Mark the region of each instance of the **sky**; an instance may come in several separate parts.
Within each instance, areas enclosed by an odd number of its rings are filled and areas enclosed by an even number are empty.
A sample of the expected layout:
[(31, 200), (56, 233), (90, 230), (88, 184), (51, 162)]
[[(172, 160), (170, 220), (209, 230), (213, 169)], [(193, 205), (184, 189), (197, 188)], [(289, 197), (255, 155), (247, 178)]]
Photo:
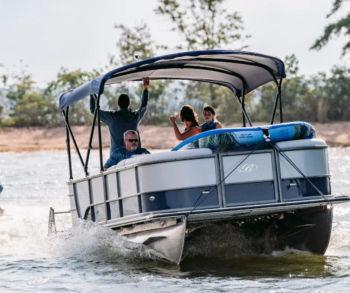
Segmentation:
[[(70, 70), (80, 69), (89, 70), (108, 65), (108, 55), (117, 54), (116, 47), (118, 36), (114, 24), (122, 24), (132, 27), (143, 21), (147, 23), (155, 40), (159, 42), (175, 46), (180, 41), (170, 30), (169, 20), (154, 13), (154, 9), (157, 4), (157, 0), (6, 0), (0, 0), (0, 62), (3, 71), (8, 73), (19, 72), (24, 69), (33, 75), (34, 80), (41, 86), (55, 78), (60, 68), (64, 67)], [(243, 19), (246, 33), (252, 36), (247, 42), (249, 46), (247, 50), (283, 58), (293, 53), (297, 56), (301, 73), (310, 76), (321, 71), (329, 72), (333, 65), (348, 64), (347, 58), (341, 58), (341, 49), (344, 42), (342, 38), (334, 38), (322, 51), (310, 51), (309, 48), (315, 39), (320, 36), (324, 27), (330, 22), (325, 18), (331, 8), (333, 0), (227, 0), (225, 4), (228, 11), (238, 11)], [(331, 21), (341, 16), (345, 13), (340, 11)], [(167, 53), (176, 51), (166, 51), (159, 54)]]

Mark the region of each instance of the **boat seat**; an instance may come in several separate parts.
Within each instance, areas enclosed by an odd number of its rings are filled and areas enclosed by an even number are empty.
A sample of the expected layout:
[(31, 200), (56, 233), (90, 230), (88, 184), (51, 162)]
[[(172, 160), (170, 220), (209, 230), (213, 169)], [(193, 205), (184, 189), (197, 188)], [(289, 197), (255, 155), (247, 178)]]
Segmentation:
[(311, 138), (313, 139), (304, 139), (285, 141), (281, 141), (276, 143), (280, 150), (285, 151), (297, 149), (316, 148), (324, 148), (328, 147), (324, 140), (315, 138)]
[(165, 161), (174, 161), (193, 158), (210, 155), (213, 153), (211, 149), (207, 148), (200, 148), (198, 149), (190, 149), (176, 152), (168, 151), (149, 154), (139, 155), (133, 157), (128, 159), (123, 160), (113, 167), (121, 167), (129, 165), (149, 163), (153, 163)]

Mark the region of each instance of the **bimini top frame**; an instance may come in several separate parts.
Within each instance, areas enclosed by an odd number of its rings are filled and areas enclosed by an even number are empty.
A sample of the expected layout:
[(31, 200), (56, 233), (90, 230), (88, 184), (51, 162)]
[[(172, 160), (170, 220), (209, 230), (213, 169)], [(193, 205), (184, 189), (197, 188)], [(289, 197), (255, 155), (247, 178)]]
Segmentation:
[[(277, 93), (273, 112), (271, 120), (271, 124), (273, 124), (278, 102), (280, 107), (280, 121), (283, 122), (281, 95), (281, 87), (282, 81), (285, 76), (285, 69), (284, 64), (280, 59), (273, 57), (256, 53), (241, 51), (219, 50), (211, 50), (207, 51), (196, 51), (184, 52), (156, 57), (133, 63), (113, 70), (68, 92), (61, 94), (59, 98), (59, 106), (64, 115), (67, 128), (67, 149), (70, 150), (70, 145), (69, 136), (71, 136), (87, 175), (87, 167), (91, 146), (94, 126), (97, 120), (100, 148), (101, 171), (102, 169), (102, 151), (101, 134), (99, 112), (99, 105), (100, 97), (104, 90), (105, 85), (120, 83), (126, 81), (138, 81), (146, 77), (152, 80), (163, 79), (191, 80), (212, 83), (228, 87), (234, 93), (241, 105), (242, 113), (243, 126), (246, 126), (246, 120), (251, 125), (251, 121), (245, 110), (245, 95), (260, 86), (272, 81), (277, 85)], [(89, 143), (87, 156), (85, 162), (80, 153), (73, 134), (69, 124), (68, 114), (69, 106), (89, 96), (95, 97), (97, 106), (94, 117)], [(69, 163), (70, 161), (70, 151), (69, 153)]]
[(250, 52), (238, 51), (216, 50), (200, 51), (184, 52), (156, 57), (133, 63), (113, 70), (73, 90), (61, 95), (59, 99), (60, 110), (64, 110), (70, 105), (88, 96), (102, 94), (104, 90), (105, 85), (118, 83), (126, 81), (135, 81), (140, 80), (144, 77), (148, 77), (151, 79), (170, 79), (193, 80), (214, 83), (229, 87), (239, 98), (260, 86), (271, 81), (279, 82), (278, 80), (285, 77), (285, 71), (284, 64), (280, 59), (265, 55)]

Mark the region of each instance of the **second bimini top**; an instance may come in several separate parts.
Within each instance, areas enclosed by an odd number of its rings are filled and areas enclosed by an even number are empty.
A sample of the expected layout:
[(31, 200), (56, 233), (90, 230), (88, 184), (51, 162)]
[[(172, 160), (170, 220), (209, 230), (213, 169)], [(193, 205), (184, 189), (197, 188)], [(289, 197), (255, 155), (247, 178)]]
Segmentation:
[(184, 52), (156, 57), (133, 63), (113, 70), (64, 94), (60, 95), (59, 102), (60, 109), (64, 110), (72, 104), (88, 96), (102, 94), (105, 85), (120, 83), (126, 81), (137, 81), (148, 76), (151, 80), (164, 79), (190, 80), (208, 82), (225, 86), (231, 89), (239, 97), (246, 94), (262, 85), (272, 81), (276, 82), (280, 79), (285, 77), (285, 71), (284, 64), (280, 59), (265, 55), (249, 52), (241, 51), (219, 50), (211, 50), (207, 51), (198, 51)]

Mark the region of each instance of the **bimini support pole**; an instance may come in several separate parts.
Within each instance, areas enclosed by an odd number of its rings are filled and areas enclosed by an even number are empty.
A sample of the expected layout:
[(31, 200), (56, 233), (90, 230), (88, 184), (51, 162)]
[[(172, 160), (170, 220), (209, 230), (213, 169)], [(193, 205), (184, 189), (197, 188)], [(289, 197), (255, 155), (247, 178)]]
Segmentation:
[(271, 121), (271, 126), (274, 122), (275, 116), (277, 110), (277, 106), (279, 103), (280, 119), (281, 124), (283, 121), (282, 104), (281, 97), (281, 93), (282, 77), (278, 83), (277, 81), (277, 90), (275, 102), (272, 116)]
[[(90, 154), (92, 147), (92, 143), (96, 121), (98, 109), (99, 108), (95, 107), (94, 115), (89, 140), (87, 152), (86, 155), (85, 166), (84, 170), (87, 177), (88, 175), (88, 166)], [(91, 95), (90, 98), (92, 99), (96, 99), (97, 101), (97, 97), (95, 95)]]
[(242, 121), (243, 127), (246, 127), (246, 121), (245, 112), (246, 114), (245, 105), (245, 86), (243, 86), (242, 97), (242, 105), (241, 103), (242, 111)]
[(282, 91), (281, 87), (282, 85), (282, 81), (283, 79), (281, 78), (278, 84), (279, 99), (280, 115), (280, 123), (283, 123), (283, 116), (282, 101)]
[(68, 131), (71, 137), (77, 152), (79, 158), (84, 169), (85, 165), (83, 159), (78, 146), (74, 136), (71, 128), (69, 123), (68, 116), (68, 112), (63, 111), (64, 117), (65, 115), (65, 120), (66, 128)]
[(104, 169), (103, 166), (103, 162), (102, 145), (102, 138), (101, 129), (100, 112), (100, 94), (98, 94), (96, 104), (97, 117), (98, 123), (98, 133), (99, 149), (100, 165), (100, 169), (101, 173)]
[(254, 126), (253, 125), (251, 120), (249, 116), (246, 111), (245, 106), (245, 86), (243, 81), (242, 80), (243, 85), (242, 96), (242, 100), (239, 96), (232, 88), (231, 90), (236, 93), (235, 95), (237, 98), (241, 106), (242, 112), (242, 117), (243, 127), (246, 127), (246, 122), (248, 121), (250, 127)]
[(69, 168), (69, 179), (72, 180), (73, 178), (72, 164), (71, 155), (70, 138), (69, 132), (67, 124), (69, 124), (68, 119), (68, 115), (69, 107), (67, 107), (66, 111), (63, 111), (63, 115), (65, 116), (66, 126), (66, 145), (68, 158)]

